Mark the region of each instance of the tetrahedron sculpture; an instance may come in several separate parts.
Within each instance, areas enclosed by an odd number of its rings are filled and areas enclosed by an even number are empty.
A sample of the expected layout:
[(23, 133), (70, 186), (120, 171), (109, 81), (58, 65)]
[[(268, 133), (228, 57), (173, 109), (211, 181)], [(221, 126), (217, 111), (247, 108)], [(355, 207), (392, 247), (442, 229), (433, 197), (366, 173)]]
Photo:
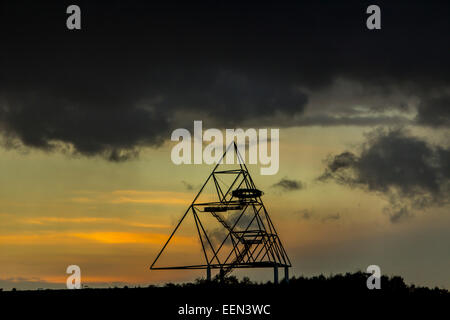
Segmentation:
[[(170, 236), (156, 257), (150, 269), (154, 270), (169, 269), (207, 269), (207, 279), (211, 279), (211, 269), (219, 269), (222, 278), (237, 268), (275, 268), (274, 281), (278, 283), (278, 267), (285, 267), (285, 277), (288, 281), (288, 269), (291, 265), (290, 261), (261, 198), (263, 194), (262, 190), (257, 189), (240, 153), (236, 144), (234, 142), (227, 147), (225, 152), (178, 223)], [(178, 229), (188, 215), (193, 216), (202, 250), (203, 262), (193, 265), (159, 267), (155, 265), (169, 243), (176, 235)], [(226, 153), (232, 151), (239, 162), (234, 169), (221, 170)], [(213, 186), (214, 192), (209, 194), (213, 201), (203, 202), (201, 197), (207, 185)], [(212, 231), (205, 224), (205, 219), (214, 220), (217, 227)], [(226, 176), (228, 184), (224, 182)]]

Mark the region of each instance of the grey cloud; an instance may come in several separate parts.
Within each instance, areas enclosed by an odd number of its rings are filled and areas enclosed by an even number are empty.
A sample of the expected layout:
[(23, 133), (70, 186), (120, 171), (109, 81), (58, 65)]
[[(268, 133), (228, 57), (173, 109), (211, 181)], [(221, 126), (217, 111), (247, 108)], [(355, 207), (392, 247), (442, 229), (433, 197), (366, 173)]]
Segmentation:
[(347, 126), (351, 125), (358, 126), (375, 126), (381, 124), (389, 125), (400, 124), (413, 124), (410, 120), (405, 117), (395, 116), (375, 116), (364, 114), (366, 115), (342, 116), (338, 116), (331, 114), (321, 114), (323, 115), (311, 116), (305, 116), (298, 119), (295, 123), (296, 126)]
[(322, 218), (322, 222), (333, 221), (339, 220), (341, 217), (339, 213), (335, 214), (331, 214), (326, 216)]
[(391, 207), (385, 210), (390, 216), (392, 222), (398, 222), (401, 217), (412, 216), (412, 210), (423, 210), (432, 206), (446, 205), (449, 201), (450, 170), (449, 165), (450, 150), (444, 147), (432, 145), (421, 139), (410, 135), (402, 129), (392, 129), (388, 131), (379, 129), (368, 135), (367, 140), (362, 146), (359, 155), (351, 152), (346, 152), (330, 157), (326, 160), (326, 168), (324, 172), (318, 179), (322, 181), (332, 180), (343, 185), (360, 188), (383, 195), (389, 200)]
[(191, 184), (183, 180), (184, 181), (181, 181), (185, 188), (190, 191), (194, 189), (194, 186)]
[[(247, 209), (247, 211), (241, 216), (241, 212), (236, 212), (228, 216), (227, 220), (230, 225), (232, 226), (237, 222), (236, 226), (241, 229), (244, 229), (248, 227), (251, 222), (252, 224), (256, 223), (256, 218), (252, 222), (253, 216), (253, 215), (247, 213), (248, 210), (249, 213), (252, 209)], [(264, 215), (260, 213), (261, 218), (264, 219)]]
[(308, 209), (303, 209), (296, 212), (295, 213), (298, 217), (302, 219), (307, 220), (319, 221), (323, 223), (327, 222), (336, 221), (341, 219), (341, 217), (340, 213), (332, 214), (313, 214), (312, 210)]
[[(222, 228), (217, 228), (210, 231), (208, 232), (208, 236), (213, 245), (213, 246), (217, 246), (221, 244), (225, 239), (229, 233), (228, 232), (226, 229)], [(232, 243), (230, 237), (228, 237), (224, 245), (231, 245)]]
[(49, 289), (62, 289), (66, 288), (65, 283), (56, 283), (48, 282), (44, 280), (37, 278), (12, 277), (14, 278), (8, 278), (0, 279), (0, 288), (7, 290), (17, 289), (20, 290), (26, 290)]
[(396, 202), (395, 202), (389, 207), (385, 207), (383, 211), (384, 213), (388, 215), (391, 222), (393, 223), (397, 223), (402, 221), (412, 216), (413, 215), (411, 211), (407, 206), (403, 205), (398, 206)]
[[(253, 218), (250, 214), (243, 213), (241, 217), (241, 213), (243, 212), (237, 211), (227, 216), (223, 216), (227, 222), (229, 226), (234, 226), (236, 223), (235, 230), (242, 230), (248, 227)], [(225, 238), (228, 234), (228, 231), (223, 227), (215, 228), (208, 231), (208, 236), (213, 243), (214, 244), (220, 244)], [(230, 245), (232, 240), (228, 237), (228, 238), (225, 244)]]
[(299, 213), (302, 217), (304, 219), (309, 220), (311, 218), (312, 214), (312, 212), (306, 209), (299, 212)]
[(311, 219), (313, 216), (312, 211), (308, 209), (303, 209), (301, 210), (295, 211), (294, 214), (300, 218), (307, 220)]
[(424, 99), (420, 104), (418, 108), (417, 122), (421, 124), (432, 126), (450, 127), (450, 94), (443, 94), (436, 97), (429, 97)]
[[(29, 290), (52, 289), (66, 289), (66, 283), (51, 282), (35, 277), (28, 278), (24, 277), (13, 277), (7, 278), (0, 279), (0, 288), (6, 290), (10, 290), (14, 289), (21, 290)], [(134, 284), (130, 284), (125, 282), (92, 282), (87, 285), (81, 285), (84, 287), (103, 288), (122, 287), (126, 285), (131, 286), (135, 286)]]
[(304, 188), (305, 188), (305, 184), (299, 180), (287, 179), (289, 178), (285, 177), (278, 182), (272, 185), (273, 188), (277, 188), (283, 191), (291, 191), (300, 190)]

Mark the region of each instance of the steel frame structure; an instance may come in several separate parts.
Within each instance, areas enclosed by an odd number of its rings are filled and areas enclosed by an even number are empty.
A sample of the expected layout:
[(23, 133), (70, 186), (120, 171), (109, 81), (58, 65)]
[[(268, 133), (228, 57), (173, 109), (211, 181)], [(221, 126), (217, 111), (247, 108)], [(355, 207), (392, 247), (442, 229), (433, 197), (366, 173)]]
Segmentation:
[[(151, 270), (198, 269), (207, 269), (209, 280), (211, 276), (211, 269), (220, 269), (220, 277), (225, 276), (237, 268), (273, 268), (284, 267), (287, 276), (291, 262), (279, 238), (276, 230), (261, 198), (263, 194), (255, 185), (235, 142), (229, 145), (198, 193), (180, 220), (150, 267)], [(205, 263), (196, 265), (164, 267), (155, 267), (156, 263), (188, 214), (192, 214), (193, 216), (201, 245)], [(226, 236), (217, 247), (213, 244), (202, 222), (200, 217), (208, 213), (217, 220), (226, 232)], [(232, 146), (239, 163), (239, 168), (230, 170), (218, 170), (219, 166), (224, 160), (225, 156)], [(199, 202), (198, 200), (206, 185), (210, 182), (214, 183), (217, 198), (216, 202)], [(231, 185), (225, 188), (220, 181), (220, 175), (235, 175)], [(237, 219), (231, 223), (221, 214), (231, 210), (236, 212)], [(277, 270), (274, 278), (278, 279)], [(218, 258), (224, 252), (223, 258)]]

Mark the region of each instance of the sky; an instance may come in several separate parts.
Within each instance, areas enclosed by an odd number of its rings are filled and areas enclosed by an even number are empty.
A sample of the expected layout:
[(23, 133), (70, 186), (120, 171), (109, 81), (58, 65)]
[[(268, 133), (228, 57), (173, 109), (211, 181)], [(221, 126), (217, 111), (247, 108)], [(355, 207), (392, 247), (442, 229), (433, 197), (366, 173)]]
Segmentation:
[[(210, 165), (176, 165), (169, 159), (174, 143), (170, 139), (173, 129), (186, 128), (192, 132), (194, 120), (202, 120), (204, 128), (279, 128), (280, 168), (276, 175), (260, 175), (260, 165), (248, 165), (255, 183), (264, 193), (263, 200), (293, 264), (292, 276), (330, 274), (363, 270), (375, 263), (387, 275), (401, 275), (408, 283), (449, 288), (450, 246), (449, 184), (450, 172), (450, 84), (448, 3), (441, 1), (380, 1), (382, 30), (368, 30), (365, 25), (367, 1), (246, 2), (230, 1), (153, 2), (143, 1), (78, 1), (82, 16), (82, 30), (70, 31), (65, 27), (67, 1), (5, 1), (0, 8), (1, 59), (0, 94), (0, 289), (65, 287), (67, 265), (80, 265), (83, 283), (88, 286), (142, 285), (186, 281), (205, 275), (201, 272), (149, 271), (148, 267), (214, 166)], [(172, 263), (181, 257), (196, 259), (198, 243), (191, 233), (180, 237)], [(272, 279), (271, 270), (235, 271), (238, 277), (247, 275), (259, 281)]]

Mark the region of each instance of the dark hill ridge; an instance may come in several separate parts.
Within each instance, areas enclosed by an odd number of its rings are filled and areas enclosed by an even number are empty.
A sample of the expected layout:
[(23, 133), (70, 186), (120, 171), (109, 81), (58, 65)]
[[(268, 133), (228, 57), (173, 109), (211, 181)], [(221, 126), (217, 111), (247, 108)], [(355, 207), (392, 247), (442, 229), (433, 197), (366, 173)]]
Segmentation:
[[(368, 316), (385, 316), (384, 311), (401, 316), (412, 315), (425, 310), (429, 319), (441, 307), (450, 305), (450, 292), (445, 289), (420, 287), (405, 284), (401, 277), (381, 277), (381, 290), (368, 290), (366, 286), (367, 274), (360, 272), (342, 275), (291, 278), (289, 283), (282, 282), (278, 286), (271, 283), (253, 283), (246, 278), (239, 282), (235, 277), (228, 277), (222, 284), (216, 279), (209, 283), (201, 279), (197, 280), (193, 283), (175, 284), (169, 283), (163, 286), (125, 288), (66, 290), (15, 291), (0, 292), (0, 302), (3, 308), (14, 308), (18, 314), (31, 312), (35, 317), (40, 313), (57, 316), (67, 312), (83, 315), (88, 315), (90, 319), (97, 316), (103, 319), (107, 316), (127, 315), (126, 317), (147, 315), (147, 318), (170, 319), (287, 319), (300, 318), (300, 314), (307, 312), (318, 317), (341, 315), (347, 317), (364, 318)], [(223, 305), (269, 305), (270, 315), (222, 315)], [(209, 317), (202, 315), (179, 315), (180, 308), (192, 307), (210, 307), (213, 311)]]

